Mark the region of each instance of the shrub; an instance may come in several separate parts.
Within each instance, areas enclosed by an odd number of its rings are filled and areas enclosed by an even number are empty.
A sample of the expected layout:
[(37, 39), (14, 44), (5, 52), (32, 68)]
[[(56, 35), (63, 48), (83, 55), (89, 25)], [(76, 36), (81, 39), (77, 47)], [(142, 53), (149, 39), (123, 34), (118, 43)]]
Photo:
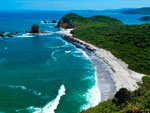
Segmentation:
[(150, 89), (150, 77), (149, 76), (145, 76), (142, 78), (143, 84), (143, 85), (146, 89)]
[(118, 104), (116, 105), (127, 104), (128, 100), (129, 102), (131, 98), (131, 94), (130, 91), (129, 91), (125, 88), (123, 88), (119, 90), (115, 95), (113, 99), (113, 103)]

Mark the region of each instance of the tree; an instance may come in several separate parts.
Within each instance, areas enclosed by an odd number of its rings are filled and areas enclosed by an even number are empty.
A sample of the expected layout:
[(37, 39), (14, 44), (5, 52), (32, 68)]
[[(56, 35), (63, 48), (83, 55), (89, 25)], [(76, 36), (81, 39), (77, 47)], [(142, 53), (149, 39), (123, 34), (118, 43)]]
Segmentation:
[(131, 94), (130, 91), (129, 91), (125, 88), (123, 88), (119, 90), (115, 95), (113, 99), (113, 103), (118, 104), (116, 105), (127, 104), (128, 100), (129, 102), (131, 98)]

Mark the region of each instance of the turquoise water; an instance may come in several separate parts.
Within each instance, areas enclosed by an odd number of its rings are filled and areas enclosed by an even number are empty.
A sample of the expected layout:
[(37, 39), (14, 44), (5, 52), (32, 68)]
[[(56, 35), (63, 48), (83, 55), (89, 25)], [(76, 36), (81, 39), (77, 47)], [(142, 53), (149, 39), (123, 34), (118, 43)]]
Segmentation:
[[(41, 20), (50, 20), (56, 19), (57, 21), (64, 15), (69, 12), (57, 11), (49, 11), (41, 12), (37, 11), (33, 12), (24, 12), (22, 11), (18, 12), (12, 11), (14, 12), (0, 12), (0, 31), (11, 32), (20, 32), (17, 37), (12, 38), (0, 39), (0, 112), (13, 113), (17, 112), (20, 113), (30, 113), (34, 112), (39, 113), (76, 113), (88, 107), (93, 105), (98, 100), (90, 97), (91, 91), (96, 90), (94, 86), (95, 84), (95, 71), (90, 59), (83, 50), (77, 48), (73, 45), (63, 40), (61, 35), (54, 33), (60, 29), (54, 28), (55, 24), (41, 24)], [(138, 16), (132, 16), (131, 20), (129, 15), (109, 14), (103, 14), (108, 16), (117, 18), (121, 20), (127, 24), (139, 24), (144, 23), (137, 20)], [(45, 32), (49, 32), (49, 34), (37, 35), (28, 34), (23, 31), (30, 30), (33, 24), (37, 24), (41, 27), (41, 31)], [(96, 15), (99, 13), (78, 13), (86, 17)]]
[[(77, 48), (71, 44), (63, 40), (61, 35), (54, 33), (60, 29), (52, 27), (56, 24), (41, 24), (40, 20), (45, 20), (60, 19), (64, 14), (64, 12), (60, 12), (54, 13), (55, 12), (45, 13), (30, 12), (22, 13), (14, 13), (6, 12), (8, 13), (3, 13), (0, 21), (1, 31), (14, 32), (20, 32), (19, 36), (9, 39), (1, 39), (0, 42), (0, 111), (9, 112), (11, 113), (16, 112), (24, 112), (26, 113), (31, 112), (35, 112), (53, 113), (55, 109), (55, 113), (76, 113), (80, 111), (82, 107), (89, 103), (86, 98), (86, 93), (87, 95), (89, 89), (93, 87), (95, 83), (95, 78), (93, 66), (85, 52)], [(30, 30), (32, 24), (38, 24), (43, 32), (51, 32), (48, 34), (36, 35), (28, 34), (23, 31)]]

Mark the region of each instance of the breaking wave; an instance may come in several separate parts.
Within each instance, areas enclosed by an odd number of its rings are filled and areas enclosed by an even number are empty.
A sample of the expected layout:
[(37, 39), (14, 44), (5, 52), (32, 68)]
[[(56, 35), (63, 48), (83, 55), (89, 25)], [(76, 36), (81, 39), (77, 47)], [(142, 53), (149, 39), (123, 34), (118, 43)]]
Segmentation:
[(97, 105), (98, 105), (101, 100), (101, 95), (100, 90), (98, 86), (98, 81), (96, 69), (97, 70), (95, 67), (95, 84), (92, 88), (87, 91), (87, 93), (83, 96), (85, 96), (88, 103), (80, 107), (82, 108), (80, 108), (81, 112), (83, 110), (89, 109), (87, 108), (93, 107)]
[(53, 100), (47, 104), (42, 108), (29, 107), (28, 110), (34, 110), (34, 113), (55, 113), (55, 111), (57, 108), (59, 104), (59, 102), (62, 96), (66, 94), (65, 93), (66, 90), (64, 85), (61, 85), (60, 89), (59, 89), (57, 97)]

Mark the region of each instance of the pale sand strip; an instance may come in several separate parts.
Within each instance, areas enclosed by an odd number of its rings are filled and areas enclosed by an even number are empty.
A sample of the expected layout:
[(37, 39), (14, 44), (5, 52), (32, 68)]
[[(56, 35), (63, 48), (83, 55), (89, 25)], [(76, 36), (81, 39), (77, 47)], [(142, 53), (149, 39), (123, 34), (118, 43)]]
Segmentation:
[(136, 83), (140, 81), (143, 76), (146, 76), (143, 74), (141, 74), (133, 71), (129, 69), (128, 70), (128, 65), (126, 63), (112, 55), (112, 53), (103, 49), (97, 47), (91, 44), (85, 42), (77, 38), (72, 37), (72, 34), (70, 32), (74, 29), (62, 29), (64, 30), (58, 32), (56, 33), (67, 35), (65, 36), (69, 36), (69, 37), (68, 41), (69, 40), (76, 42), (82, 45), (86, 48), (93, 51), (93, 53), (97, 56), (102, 60), (104, 61), (107, 66), (107, 67), (109, 70), (111, 76), (113, 80), (116, 84), (116, 87), (117, 91), (121, 88), (126, 88), (132, 91), (136, 89), (138, 87)]

